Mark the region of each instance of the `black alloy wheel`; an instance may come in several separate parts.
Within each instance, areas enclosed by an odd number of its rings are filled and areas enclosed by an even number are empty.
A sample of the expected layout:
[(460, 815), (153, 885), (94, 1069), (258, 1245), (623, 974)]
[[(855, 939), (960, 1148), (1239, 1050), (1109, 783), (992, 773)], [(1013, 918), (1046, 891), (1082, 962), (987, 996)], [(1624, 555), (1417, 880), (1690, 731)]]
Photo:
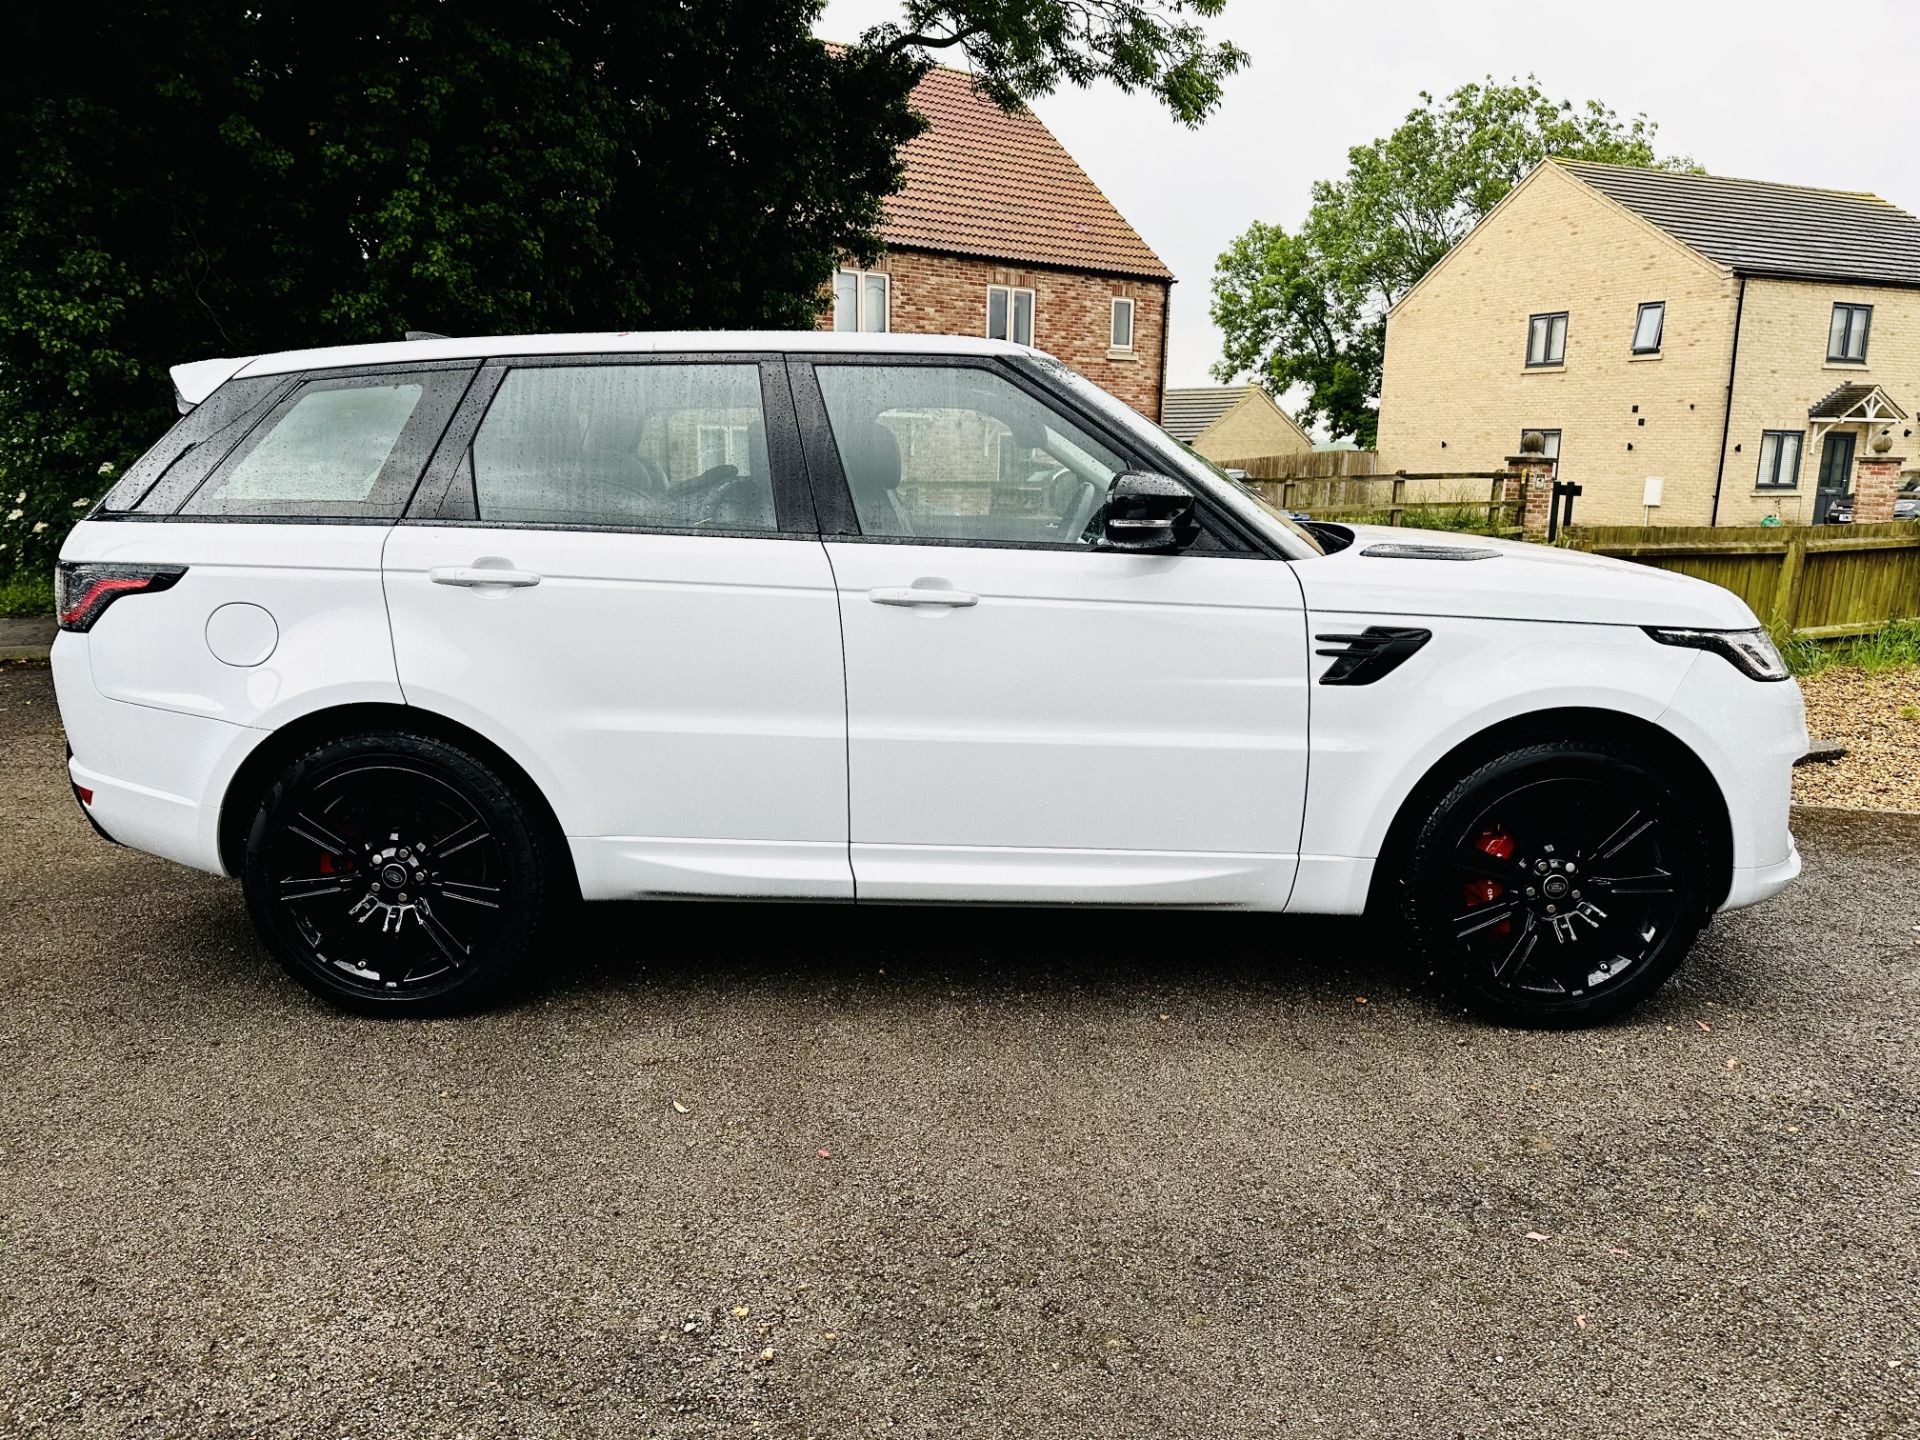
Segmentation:
[(546, 891), (539, 828), (515, 792), (480, 761), (452, 744), (426, 736), (395, 732), (347, 736), (320, 746), (295, 761), (263, 800), (248, 838), (243, 879), (250, 910), (263, 940), (297, 981), (330, 1001), (367, 1013), (437, 1013), (478, 1004), (518, 969), (543, 913)]
[(1435, 807), (1412, 848), (1402, 907), (1436, 976), (1473, 1009), (1501, 1022), (1546, 1027), (1586, 1025), (1621, 1015), (1661, 985), (1683, 959), (1705, 921), (1701, 838), (1685, 807), (1661, 779), (1633, 755), (1597, 744), (1567, 741), (1530, 746), (1483, 764), (1453, 786)]

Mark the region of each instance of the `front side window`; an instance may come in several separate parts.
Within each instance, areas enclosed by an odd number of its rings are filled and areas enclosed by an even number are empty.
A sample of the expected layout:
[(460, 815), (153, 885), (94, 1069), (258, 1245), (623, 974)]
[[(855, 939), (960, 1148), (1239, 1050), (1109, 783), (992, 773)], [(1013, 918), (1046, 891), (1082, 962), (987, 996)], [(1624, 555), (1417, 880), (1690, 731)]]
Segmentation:
[(468, 382), (469, 371), (440, 372), (315, 379), (304, 384), (281, 402), (181, 510), (183, 514), (349, 518), (392, 518), (400, 513), (443, 421)]
[(886, 333), (889, 329), (890, 277), (883, 272), (842, 269), (835, 274), (834, 330), (844, 332)]
[(1801, 431), (1765, 431), (1761, 443), (1756, 487), (1763, 489), (1791, 489), (1797, 487), (1803, 436)]
[(1530, 316), (1526, 364), (1532, 367), (1564, 364), (1568, 316), (1566, 312)]
[(514, 369), (505, 376), (475, 436), (470, 459), (479, 519), (505, 525), (563, 525), (613, 529), (713, 529), (773, 531), (776, 525), (758, 366), (738, 363), (543, 366)]
[(1133, 345), (1134, 301), (1129, 298), (1115, 297), (1112, 302), (1112, 311), (1110, 333), (1110, 347), (1117, 350), (1131, 350)]
[(1827, 360), (1831, 362), (1865, 363), (1867, 354), (1868, 334), (1872, 312), (1872, 306), (1842, 303), (1836, 303), (1832, 312)]
[(1035, 296), (1033, 289), (994, 285), (988, 287), (987, 320), (986, 334), (989, 339), (1008, 340), (1023, 345), (1033, 345)]
[(1019, 544), (1090, 545), (1098, 538), (1097, 522), (1111, 479), (1126, 467), (1121, 457), (1049, 406), (993, 372), (973, 367), (820, 365), (815, 372), (863, 534)]
[(1664, 302), (1646, 302), (1639, 306), (1632, 346), (1633, 354), (1657, 354), (1661, 350), (1664, 321)]

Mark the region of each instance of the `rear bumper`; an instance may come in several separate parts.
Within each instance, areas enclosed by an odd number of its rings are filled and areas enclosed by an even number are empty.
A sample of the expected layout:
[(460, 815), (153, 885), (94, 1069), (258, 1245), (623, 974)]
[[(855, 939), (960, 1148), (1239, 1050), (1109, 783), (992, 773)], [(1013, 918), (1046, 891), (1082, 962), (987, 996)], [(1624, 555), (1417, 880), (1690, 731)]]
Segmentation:
[(71, 784), (92, 792), (92, 805), (83, 806), (96, 830), (115, 842), (215, 874), (225, 874), (219, 847), (219, 809), (227, 784), (245, 757), (268, 733), (225, 721), (108, 699), (93, 686), (85, 637), (62, 633), (53, 647), (52, 663), (56, 692), (70, 748), (68, 771)]

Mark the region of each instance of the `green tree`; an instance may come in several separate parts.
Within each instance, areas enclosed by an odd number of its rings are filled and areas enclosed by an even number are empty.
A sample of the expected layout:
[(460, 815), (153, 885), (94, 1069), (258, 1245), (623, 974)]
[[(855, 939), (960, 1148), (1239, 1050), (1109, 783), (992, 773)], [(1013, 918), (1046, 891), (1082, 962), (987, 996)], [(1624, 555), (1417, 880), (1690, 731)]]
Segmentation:
[(1664, 169), (1698, 169), (1685, 157), (1659, 157), (1653, 147), (1657, 126), (1643, 114), (1624, 121), (1600, 102), (1554, 101), (1530, 75), (1526, 82), (1467, 84), (1438, 101), (1428, 93), (1390, 135), (1350, 150), (1344, 176), (1314, 184), (1310, 212), (1297, 231), (1257, 221), (1218, 259), (1211, 312), (1224, 337), (1223, 358), (1213, 369), (1221, 381), (1248, 376), (1278, 395), (1299, 387), (1308, 395), (1296, 418), (1368, 447), (1374, 444), (1387, 311), (1535, 166), (1552, 156)]
[(0, 112), (0, 570), (45, 563), (70, 524), (171, 418), (168, 366), (186, 359), (398, 337), (408, 327), (460, 333), (810, 325), (835, 262), (877, 254), (882, 200), (901, 180), (900, 147), (922, 128), (910, 91), (938, 54), (964, 54), (993, 98), (1009, 105), (1065, 82), (1150, 90), (1184, 123), (1204, 117), (1243, 55), (1208, 41), (1194, 18), (1218, 15), (1225, 0), (903, 0), (901, 25), (879, 27), (858, 47), (827, 46), (811, 36), (824, 0), (554, 0), (521, 6), (464, 6), (440, 0), (139, 0), (114, 6), (37, 6), (21, 29)]

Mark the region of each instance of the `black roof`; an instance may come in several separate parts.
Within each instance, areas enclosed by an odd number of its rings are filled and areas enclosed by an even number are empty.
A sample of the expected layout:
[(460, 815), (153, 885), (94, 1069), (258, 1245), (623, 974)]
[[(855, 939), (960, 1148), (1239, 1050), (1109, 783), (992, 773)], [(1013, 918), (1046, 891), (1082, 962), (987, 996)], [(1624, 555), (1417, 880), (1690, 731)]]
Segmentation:
[(1868, 284), (1920, 286), (1920, 219), (1873, 195), (1713, 176), (1680, 173), (1560, 159), (1562, 169), (1711, 259), (1743, 274), (1858, 282)]

